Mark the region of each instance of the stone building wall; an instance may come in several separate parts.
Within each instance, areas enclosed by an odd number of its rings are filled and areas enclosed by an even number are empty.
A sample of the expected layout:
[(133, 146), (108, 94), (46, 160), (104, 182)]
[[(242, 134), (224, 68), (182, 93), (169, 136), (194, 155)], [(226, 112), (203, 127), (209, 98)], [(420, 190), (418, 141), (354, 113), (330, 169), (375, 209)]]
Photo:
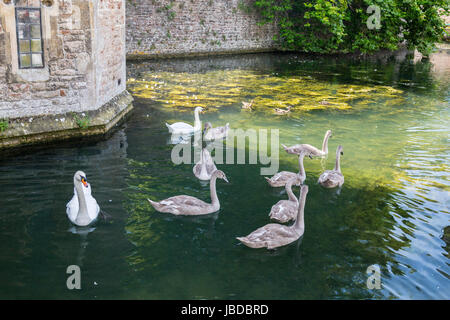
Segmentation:
[(42, 6), (41, 10), (44, 53), (44, 69), (20, 69), (18, 60), (15, 15), (14, 5), (0, 1), (0, 71), (6, 71), (0, 73), (0, 118), (14, 118), (87, 111), (97, 109), (112, 98), (125, 91), (125, 36), (124, 32), (125, 0), (58, 0), (50, 7)]
[[(125, 0), (55, 0), (50, 7), (43, 5), (52, 1), (32, 0), (0, 0), (0, 121), (3, 125), (0, 134), (0, 149), (14, 146), (68, 139), (91, 135), (102, 135), (108, 131), (132, 109), (132, 98), (126, 90), (125, 12)], [(18, 48), (17, 33), (25, 34), (22, 24), (16, 22), (15, 2), (19, 8), (25, 3), (41, 10), (41, 25), (43, 44), (43, 67), (29, 69), (20, 68)]]
[(258, 18), (256, 14), (246, 13), (242, 4), (248, 4), (248, 0), (163, 0), (159, 1), (151, 0), (127, 0), (127, 32), (126, 36), (127, 44), (127, 54), (129, 58), (138, 58), (179, 56), (226, 53), (269, 51), (273, 49), (275, 45), (273, 38), (276, 30), (274, 25), (257, 26)]
[(96, 60), (95, 62), (96, 72), (98, 79), (98, 89), (96, 93), (97, 99), (97, 105), (101, 105), (109, 101), (111, 97), (125, 90), (126, 88), (126, 64), (125, 59), (126, 55), (125, 32), (125, 4), (123, 0), (101, 0), (98, 4), (97, 24), (95, 30), (95, 37), (94, 42), (97, 52), (95, 56)]

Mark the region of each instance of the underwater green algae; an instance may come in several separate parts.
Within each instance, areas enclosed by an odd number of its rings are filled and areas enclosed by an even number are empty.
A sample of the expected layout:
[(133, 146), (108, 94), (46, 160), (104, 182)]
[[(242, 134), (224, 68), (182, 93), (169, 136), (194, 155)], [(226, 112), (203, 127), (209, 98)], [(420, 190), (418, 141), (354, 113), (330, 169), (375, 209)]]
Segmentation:
[(219, 108), (240, 105), (242, 101), (248, 101), (254, 99), (253, 110), (258, 112), (273, 113), (275, 108), (284, 108), (291, 107), (291, 114), (298, 114), (315, 110), (338, 110), (359, 109), (369, 107), (382, 99), (388, 104), (394, 106), (404, 103), (403, 91), (389, 86), (375, 85), (368, 86), (353, 84), (337, 84), (321, 81), (309, 76), (280, 76), (248, 70), (236, 69), (238, 70), (216, 70), (203, 73), (165, 72), (152, 72), (139, 79), (129, 78), (128, 83), (128, 89), (137, 97), (157, 101), (165, 107), (176, 108), (183, 112), (198, 106), (204, 107), (206, 111), (215, 111)]

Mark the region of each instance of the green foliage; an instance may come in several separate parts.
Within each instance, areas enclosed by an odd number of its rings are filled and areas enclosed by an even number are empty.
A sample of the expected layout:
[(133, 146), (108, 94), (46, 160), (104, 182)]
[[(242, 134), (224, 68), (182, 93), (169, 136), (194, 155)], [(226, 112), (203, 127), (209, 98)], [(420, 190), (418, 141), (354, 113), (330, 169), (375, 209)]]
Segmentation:
[(82, 115), (82, 117), (80, 117), (76, 114), (74, 114), (74, 119), (79, 128), (84, 129), (88, 128), (90, 123), (90, 119), (88, 115)]
[[(260, 24), (277, 23), (279, 31), (275, 39), (285, 50), (298, 50), (306, 52), (327, 53), (339, 53), (358, 52), (369, 53), (383, 49), (396, 50), (401, 43), (405, 42), (409, 48), (416, 48), (424, 54), (430, 53), (434, 48), (434, 44), (442, 40), (444, 33), (445, 24), (440, 15), (449, 14), (449, 0), (301, 0), (252, 0), (253, 8), (260, 14), (261, 20)], [(372, 5), (379, 6), (381, 27), (377, 29), (369, 29), (367, 25), (368, 20), (373, 18), (374, 12), (367, 13), (367, 8)]]
[(168, 18), (170, 21), (174, 19), (176, 15), (177, 14), (173, 11), (168, 11)]
[(0, 122), (0, 133), (1, 133), (7, 130), (9, 126), (9, 120), (7, 119), (1, 119)]
[(169, 11), (173, 6), (173, 2), (170, 2), (170, 4), (165, 5), (164, 8), (165, 11)]

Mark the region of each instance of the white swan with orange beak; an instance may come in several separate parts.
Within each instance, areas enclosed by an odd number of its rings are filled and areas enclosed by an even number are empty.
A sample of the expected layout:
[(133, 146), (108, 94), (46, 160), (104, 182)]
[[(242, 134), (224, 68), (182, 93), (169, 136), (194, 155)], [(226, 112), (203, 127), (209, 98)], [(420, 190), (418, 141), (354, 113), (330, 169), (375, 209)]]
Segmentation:
[(86, 226), (90, 225), (96, 221), (98, 217), (100, 212), (100, 208), (95, 198), (91, 194), (91, 189), (90, 185), (87, 181), (85, 173), (81, 171), (77, 171), (74, 176), (74, 195), (71, 200), (67, 203), (66, 208), (66, 212), (69, 219), (72, 223), (78, 226)]

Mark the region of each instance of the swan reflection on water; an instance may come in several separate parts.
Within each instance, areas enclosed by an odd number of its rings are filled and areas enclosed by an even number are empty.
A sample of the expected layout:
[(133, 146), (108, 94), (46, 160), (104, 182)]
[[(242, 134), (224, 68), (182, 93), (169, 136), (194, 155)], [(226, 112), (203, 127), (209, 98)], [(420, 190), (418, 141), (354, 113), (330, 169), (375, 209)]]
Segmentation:
[(191, 135), (184, 135), (176, 134), (172, 134), (169, 139), (168, 138), (167, 144), (175, 145), (180, 144), (190, 144), (191, 142)]
[(95, 231), (96, 227), (91, 226), (85, 227), (81, 227), (73, 225), (67, 231), (71, 233), (79, 235), (80, 237), (80, 248), (78, 252), (76, 261), (78, 266), (83, 266), (83, 262), (85, 255), (86, 249), (89, 243), (88, 241), (88, 237), (89, 233)]

